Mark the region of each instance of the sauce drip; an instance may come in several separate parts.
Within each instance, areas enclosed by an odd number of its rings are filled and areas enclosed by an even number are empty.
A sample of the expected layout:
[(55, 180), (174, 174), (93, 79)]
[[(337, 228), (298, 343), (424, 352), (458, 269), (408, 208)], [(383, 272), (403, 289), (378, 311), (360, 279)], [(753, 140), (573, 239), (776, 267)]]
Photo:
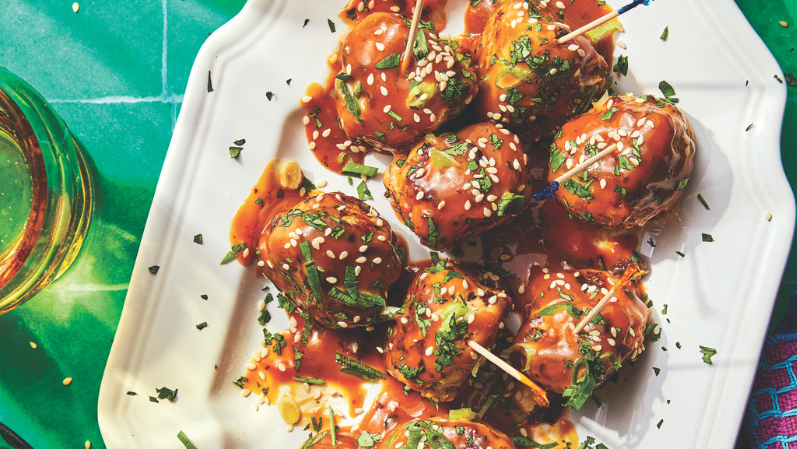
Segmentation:
[[(245, 243), (246, 247), (237, 252), (237, 261), (245, 266), (250, 266), (255, 259), (255, 248), (259, 248), (265, 244), (265, 236), (263, 232), (275, 215), (280, 211), (290, 209), (300, 202), (303, 198), (301, 185), (298, 189), (287, 189), (280, 184), (277, 172), (280, 160), (274, 159), (267, 165), (259, 179), (244, 202), (239, 208), (232, 221), (230, 233), (230, 240), (232, 248)], [(260, 267), (257, 267), (256, 276), (260, 276)]]

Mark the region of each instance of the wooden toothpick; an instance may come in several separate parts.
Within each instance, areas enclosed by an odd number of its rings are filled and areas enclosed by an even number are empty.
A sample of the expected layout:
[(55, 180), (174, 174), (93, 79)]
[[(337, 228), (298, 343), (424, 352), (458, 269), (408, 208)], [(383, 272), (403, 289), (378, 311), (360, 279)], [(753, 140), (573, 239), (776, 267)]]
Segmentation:
[(557, 43), (561, 45), (584, 33), (605, 23), (611, 20), (620, 15), (619, 11), (613, 11), (577, 29), (557, 40)]
[(579, 334), (589, 322), (591, 322), (611, 300), (621, 288), (630, 281), (631, 277), (639, 272), (637, 268), (632, 266), (626, 269), (622, 277), (618, 283), (614, 285), (612, 289), (604, 297), (574, 329), (574, 334)]
[(537, 403), (544, 407), (548, 407), (550, 404), (545, 390), (500, 358), (495, 355), (479, 344), (471, 340), (467, 344), (475, 351), (486, 358), (507, 373), (531, 389), (532, 395)]
[(424, 0), (416, 0), (416, 3), (413, 14), (413, 18), (410, 29), (404, 54), (402, 55), (401, 64), (401, 72), (405, 72), (409, 63), (411, 57), (416, 35), (420, 20), (424, 2)]
[(613, 152), (617, 145), (613, 143), (603, 150), (594, 156), (579, 164), (564, 174), (555, 179), (555, 182), (561, 184), (580, 173), (589, 167), (596, 162), (600, 161), (605, 157)]
[(634, 0), (634, 1), (624, 6), (617, 10), (603, 16), (589, 23), (566, 35), (556, 40), (558, 44), (563, 44), (580, 35), (607, 22), (632, 9), (640, 5), (648, 5), (652, 0)]

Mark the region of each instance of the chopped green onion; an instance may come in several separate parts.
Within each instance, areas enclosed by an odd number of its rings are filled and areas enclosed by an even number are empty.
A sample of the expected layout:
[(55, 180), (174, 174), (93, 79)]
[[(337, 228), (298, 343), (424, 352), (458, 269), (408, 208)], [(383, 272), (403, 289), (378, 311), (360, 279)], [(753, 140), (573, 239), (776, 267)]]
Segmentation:
[(376, 167), (368, 166), (352, 162), (348, 162), (344, 167), (342, 171), (343, 174), (353, 176), (358, 176), (363, 175), (370, 179), (374, 177), (378, 173), (378, 169)]

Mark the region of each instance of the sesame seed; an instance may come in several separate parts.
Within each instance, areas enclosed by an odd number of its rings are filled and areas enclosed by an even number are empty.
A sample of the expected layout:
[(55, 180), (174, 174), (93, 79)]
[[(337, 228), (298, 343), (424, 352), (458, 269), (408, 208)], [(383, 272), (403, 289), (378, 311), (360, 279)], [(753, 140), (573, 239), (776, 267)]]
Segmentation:
[(599, 352), (602, 350), (602, 345), (595, 345), (591, 347), (594, 351)]
[(437, 210), (441, 210), (444, 207), (446, 203), (445, 204), (445, 200), (444, 200), (440, 202), (437, 207), (439, 209)]
[(416, 200), (421, 200), (423, 198), (424, 194), (422, 191), (419, 191), (416, 195)]
[(421, 168), (417, 170), (414, 175), (416, 179), (419, 178), (423, 177), (425, 170), (424, 168)]
[(380, 51), (384, 51), (385, 49), (385, 45), (380, 42), (376, 42), (375, 44), (376, 48)]
[(322, 136), (324, 137), (328, 137), (330, 135), (331, 131), (330, 127), (322, 132)]
[(348, 326), (348, 324), (342, 321), (340, 321), (337, 323), (339, 327), (343, 328), (347, 328)]
[(585, 57), (586, 54), (584, 50), (580, 48), (577, 51), (577, 52), (581, 57)]
[(380, 86), (380, 92), (381, 92), (383, 96), (388, 96), (388, 90), (384, 87), (386, 86)]
[(373, 263), (377, 264), (381, 264), (382, 260), (380, 257), (377, 257), (373, 259)]
[(383, 242), (387, 240), (386, 236), (380, 235), (376, 238), (380, 241), (384, 241)]
[(464, 206), (465, 211), (466, 210), (470, 210), (471, 208), (471, 204), (470, 200), (467, 200)]
[(67, 386), (71, 384), (73, 380), (71, 377), (68, 377), (64, 379), (62, 383), (63, 383), (63, 385)]
[(310, 120), (311, 119), (307, 116), (306, 115), (303, 119), (303, 124), (305, 125), (309, 124)]
[(420, 122), (420, 116), (416, 113), (415, 112), (414, 117), (415, 122)]
[(355, 276), (359, 276), (359, 275), (361, 272), (362, 267), (358, 265), (358, 266), (355, 267)]
[(568, 46), (568, 50), (573, 51), (575, 51), (579, 49), (580, 47), (576, 44), (572, 44)]
[(367, 78), (367, 80), (366, 80), (368, 85), (373, 85), (374, 81), (374, 76), (372, 72)]
[(426, 356), (431, 356), (433, 354), (434, 348), (430, 346), (431, 347), (427, 347), (425, 352)]
[(355, 262), (361, 264), (366, 262), (367, 261), (366, 257), (362, 256), (355, 260)]
[(335, 254), (330, 250), (327, 250), (326, 254), (329, 258), (333, 258), (333, 259), (335, 258)]
[(339, 260), (343, 260), (348, 256), (348, 252), (347, 251), (342, 251), (339, 257)]
[(310, 96), (304, 96), (302, 99), (302, 100), (304, 103), (308, 103), (308, 102), (312, 101), (312, 97)]
[(483, 212), (485, 217), (490, 217), (492, 215), (492, 211), (488, 208), (484, 208)]
[(337, 283), (337, 278), (333, 277), (327, 277), (326, 280), (328, 283), (333, 284)]

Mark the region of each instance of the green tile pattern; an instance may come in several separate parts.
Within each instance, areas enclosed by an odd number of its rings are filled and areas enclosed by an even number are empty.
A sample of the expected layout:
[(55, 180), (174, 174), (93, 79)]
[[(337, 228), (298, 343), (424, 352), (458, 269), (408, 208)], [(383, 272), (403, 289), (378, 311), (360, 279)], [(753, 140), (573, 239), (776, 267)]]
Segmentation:
[[(53, 104), (92, 157), (98, 173), (97, 214), (79, 258), (65, 276), (23, 306), (0, 318), (0, 421), (10, 426), (37, 448), (75, 448), (90, 440), (94, 448), (104, 448), (96, 419), (99, 385), (121, 311), (146, 218), (194, 57), (207, 36), (241, 10), (244, 0), (134, 0), (122, 1), (80, 0), (80, 13), (72, 13), (72, 0), (5, 0), (0, 17), (0, 66), (5, 66), (37, 88)], [(786, 73), (797, 73), (797, 54), (792, 48), (797, 42), (797, 3), (792, 0), (736, 0), (739, 6), (766, 42)], [(783, 134), (782, 157), (792, 188), (797, 188), (797, 88), (791, 88)], [(790, 291), (797, 287), (797, 249), (794, 245), (772, 322), (782, 314)], [(61, 382), (67, 376), (75, 379), (67, 388)], [(778, 25), (779, 19), (791, 23), (787, 29)], [(34, 351), (28, 342), (34, 342), (39, 346)], [(9, 447), (0, 440), (0, 449)]]

